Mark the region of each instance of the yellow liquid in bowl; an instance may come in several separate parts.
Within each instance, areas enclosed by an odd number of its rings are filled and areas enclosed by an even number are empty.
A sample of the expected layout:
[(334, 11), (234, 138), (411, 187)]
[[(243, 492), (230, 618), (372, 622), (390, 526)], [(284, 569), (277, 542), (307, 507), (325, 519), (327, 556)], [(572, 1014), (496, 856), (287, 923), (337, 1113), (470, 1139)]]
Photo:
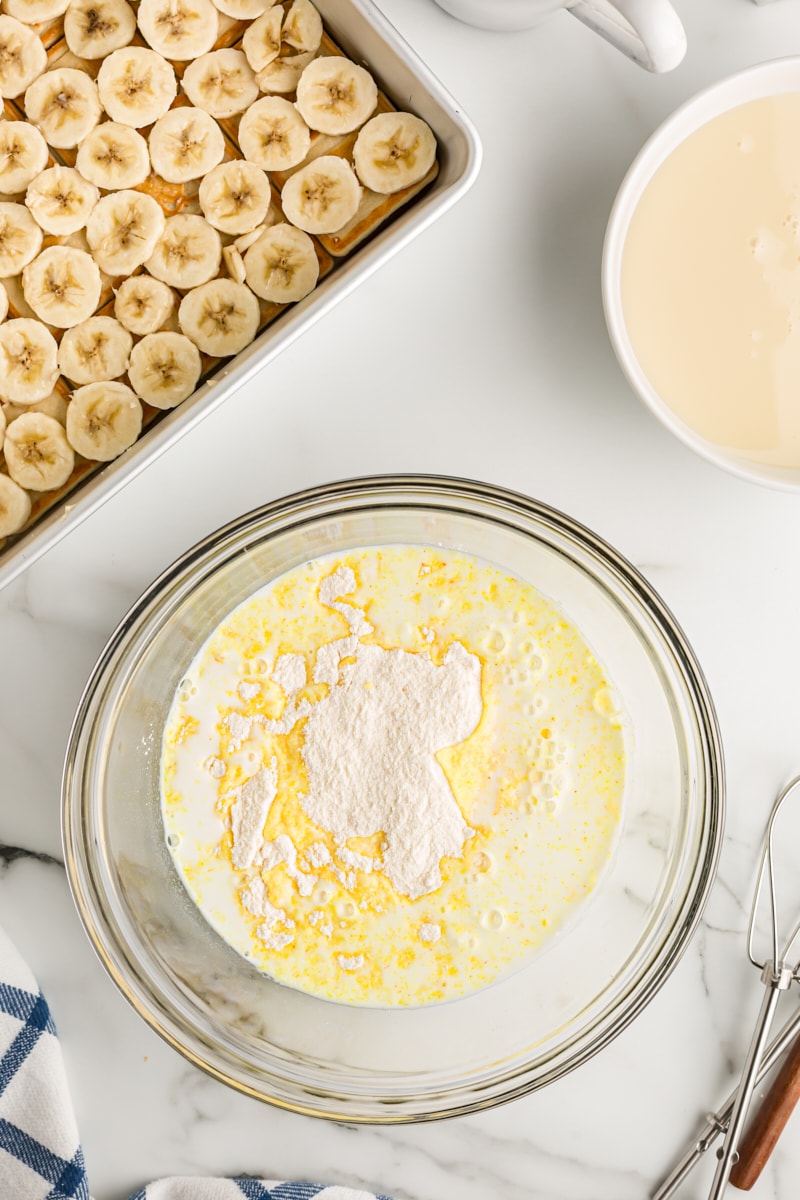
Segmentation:
[(713, 443), (754, 462), (789, 468), (800, 466), (800, 94), (790, 93), (750, 101), (710, 120), (675, 149), (654, 174), (632, 216), (623, 251), (621, 289), (624, 320), (635, 356), (659, 396), (691, 429)]
[(167, 721), (162, 754), (162, 805), (167, 842), (182, 880), (206, 919), (229, 944), (275, 980), (336, 1002), (378, 1006), (422, 1005), (464, 996), (524, 964), (589, 896), (609, 858), (620, 816), (625, 774), (624, 723), (608, 679), (575, 625), (533, 587), (487, 563), (460, 553), (410, 546), (383, 546), (315, 559), (277, 579), (230, 614), (207, 640), (180, 686)]

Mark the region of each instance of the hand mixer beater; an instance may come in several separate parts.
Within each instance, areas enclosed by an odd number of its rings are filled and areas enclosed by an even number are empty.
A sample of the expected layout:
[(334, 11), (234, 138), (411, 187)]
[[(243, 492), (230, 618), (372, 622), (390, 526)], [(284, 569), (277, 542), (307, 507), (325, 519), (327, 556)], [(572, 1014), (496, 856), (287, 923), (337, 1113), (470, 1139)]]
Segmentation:
[[(782, 948), (780, 944), (774, 853), (774, 835), (777, 818), (785, 803), (796, 790), (800, 791), (800, 775), (788, 783), (777, 797), (768, 821), (748, 927), (747, 948), (749, 959), (759, 970), (766, 989), (738, 1088), (719, 1112), (709, 1117), (702, 1132), (667, 1178), (651, 1195), (651, 1200), (667, 1200), (720, 1133), (725, 1133), (723, 1145), (717, 1152), (718, 1162), (708, 1200), (720, 1200), (739, 1158), (738, 1148), (755, 1086), (800, 1031), (800, 1011), (794, 1014), (771, 1045), (766, 1044), (781, 994), (789, 989), (793, 980), (800, 978), (800, 962), (791, 959), (800, 935), (800, 918), (795, 924)], [(762, 960), (755, 953), (756, 930), (765, 890), (768, 898), (771, 954)]]

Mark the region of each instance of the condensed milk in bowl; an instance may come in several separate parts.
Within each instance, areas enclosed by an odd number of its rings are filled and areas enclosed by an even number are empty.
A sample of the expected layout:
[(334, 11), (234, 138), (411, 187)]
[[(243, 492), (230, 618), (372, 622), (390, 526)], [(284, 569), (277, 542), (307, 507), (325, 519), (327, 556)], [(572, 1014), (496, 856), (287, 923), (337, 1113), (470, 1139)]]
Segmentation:
[(705, 458), (743, 478), (785, 490), (800, 490), (800, 154), (800, 58), (793, 57), (760, 64), (723, 80), (690, 100), (660, 127), (639, 153), (621, 186), (610, 217), (604, 250), (603, 293), (607, 324), (617, 357), (634, 390), (668, 429)]

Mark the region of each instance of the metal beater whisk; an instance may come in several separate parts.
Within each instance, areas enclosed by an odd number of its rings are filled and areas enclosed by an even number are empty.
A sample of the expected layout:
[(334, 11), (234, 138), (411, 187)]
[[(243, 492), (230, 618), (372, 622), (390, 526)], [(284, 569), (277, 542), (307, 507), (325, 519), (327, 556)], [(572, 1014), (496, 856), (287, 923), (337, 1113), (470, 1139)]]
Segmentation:
[[(773, 837), (776, 820), (783, 805), (794, 790), (800, 788), (800, 775), (789, 782), (777, 797), (768, 822), (749, 922), (747, 946), (749, 959), (761, 972), (761, 979), (766, 988), (757, 1023), (737, 1090), (720, 1112), (709, 1117), (703, 1132), (668, 1177), (651, 1196), (651, 1200), (667, 1200), (673, 1193), (718, 1134), (725, 1131), (723, 1146), (717, 1151), (718, 1163), (708, 1200), (720, 1200), (738, 1158), (737, 1150), (755, 1086), (791, 1041), (800, 1025), (800, 1014), (795, 1014), (768, 1049), (767, 1040), (780, 996), (799, 976), (800, 962), (790, 961), (794, 946), (800, 936), (799, 918), (782, 949), (779, 944), (779, 934), (773, 850)], [(754, 953), (757, 920), (766, 879), (768, 892), (772, 953), (765, 961), (759, 961)]]

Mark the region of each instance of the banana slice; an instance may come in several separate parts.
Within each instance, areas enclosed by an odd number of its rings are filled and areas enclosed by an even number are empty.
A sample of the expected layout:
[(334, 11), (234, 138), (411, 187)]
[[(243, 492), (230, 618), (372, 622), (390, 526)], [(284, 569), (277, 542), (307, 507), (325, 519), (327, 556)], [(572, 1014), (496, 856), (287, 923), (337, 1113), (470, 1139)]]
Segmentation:
[(436, 151), (436, 140), (429, 126), (418, 117), (406, 112), (387, 112), (374, 117), (361, 128), (353, 148), (353, 159), (356, 172), (364, 185), (378, 193), (392, 194), (416, 183), (426, 175), (435, 161)]
[(174, 407), (190, 396), (194, 390), (201, 373), (201, 357), (198, 348), (189, 338), (179, 333), (164, 331), (145, 336), (134, 348), (130, 361), (129, 376), (132, 386), (143, 401), (159, 409), (168, 409)]
[(47, 145), (38, 129), (21, 120), (17, 121), (1, 120), (0, 125), (0, 192), (11, 195), (23, 192), (28, 186), (46, 167), (49, 155)]
[(86, 180), (105, 190), (116, 190), (133, 188), (144, 181), (150, 173), (150, 160), (147, 141), (139, 132), (130, 126), (112, 121), (107, 121), (95, 127), (80, 144), (76, 159), (76, 167)]
[(57, 165), (42, 172), (28, 187), (25, 198), (25, 204), (39, 226), (47, 233), (57, 236), (68, 235), (76, 232), (84, 227), (92, 210), (99, 199), (99, 189), (85, 179), (76, 169)]
[(97, 85), (101, 102), (112, 121), (138, 128), (152, 124), (169, 109), (177, 94), (177, 80), (172, 66), (159, 54), (146, 47), (128, 46), (114, 52), (104, 59), (98, 74)]
[(95, 262), (111, 277), (129, 275), (153, 254), (157, 242), (165, 227), (164, 213), (156, 200), (147, 194), (132, 190), (123, 190), (103, 197), (94, 208), (86, 225), (86, 237)]
[(0, 277), (4, 278), (17, 275), (33, 260), (40, 251), (43, 238), (42, 231), (24, 205), (3, 201), (0, 205)]
[(38, 77), (25, 91), (24, 106), (26, 115), (41, 131), (49, 145), (58, 148), (71, 148), (76, 146), (99, 121), (102, 112), (97, 85), (84, 71), (66, 67), (46, 72)]
[[(0, 323), (2, 323), (7, 317), (9, 309), (9, 301), (8, 294), (4, 285), (0, 282)], [(0, 441), (3, 435), (0, 432)]]
[(261, 71), (279, 56), (281, 48), (281, 34), (284, 14), (281, 6), (270, 8), (250, 24), (244, 32), (242, 39), (242, 47), (249, 64), (254, 72)]
[(238, 133), (238, 139), (241, 151), (246, 159), (266, 171), (284, 171), (300, 164), (307, 156), (310, 146), (310, 130), (293, 104), (281, 97), (269, 96), (257, 100), (241, 117)]
[(171, 315), (174, 305), (174, 294), (167, 285), (147, 274), (140, 274), (124, 280), (120, 285), (116, 293), (114, 308), (115, 317), (130, 332), (140, 336), (154, 333), (164, 325)]
[(139, 399), (129, 387), (118, 382), (99, 382), (80, 387), (73, 393), (67, 409), (66, 435), (71, 447), (85, 458), (95, 461), (109, 461), (117, 457), (135, 441), (141, 432), (143, 413)]
[(26, 318), (19, 318), (5, 322), (0, 327), (0, 396), (4, 400), (26, 407), (43, 399), (50, 394), (58, 378), (57, 345), (53, 335), (37, 320)]
[(255, 339), (260, 319), (259, 302), (249, 288), (230, 279), (217, 278), (187, 293), (179, 305), (178, 320), (181, 330), (204, 353), (217, 357), (226, 357), (237, 354)]
[(202, 216), (189, 214), (181, 214), (167, 218), (164, 232), (159, 239), (153, 254), (145, 263), (146, 270), (157, 279), (175, 288), (187, 290), (208, 281), (216, 276), (220, 266), (222, 247), (220, 235)]
[(336, 232), (349, 222), (357, 211), (363, 192), (353, 169), (346, 160), (337, 156), (322, 156), (301, 168), (286, 181), (281, 194), (281, 205), (287, 220), (308, 233), (320, 234)]
[(20, 531), (29, 519), (31, 510), (31, 501), (27, 493), (7, 475), (0, 473), (0, 537), (6, 537)]
[(254, 244), (268, 227), (278, 222), (278, 216), (275, 210), (271, 207), (264, 222), (250, 231), (236, 238), (233, 244), (241, 255)]
[(58, 351), (59, 371), (75, 384), (82, 385), (116, 379), (125, 373), (128, 367), (133, 341), (131, 334), (114, 318), (100, 315), (92, 317), (64, 333)]
[(51, 417), (58, 421), (61, 425), (65, 427), (67, 402), (63, 394), (57, 389), (51, 392), (44, 400), (38, 401), (28, 406), (23, 406), (6, 403), (4, 407), (4, 413), (8, 426), (25, 412), (37, 412)]
[(244, 261), (247, 284), (257, 296), (275, 303), (288, 303), (300, 300), (315, 288), (319, 274), (319, 264), (312, 240), (307, 234), (287, 223), (279, 223), (270, 228), (245, 252)]
[(92, 60), (106, 57), (116, 50), (122, 48), (130, 43), (136, 31), (136, 17), (126, 0), (72, 0), (64, 16), (64, 34), (67, 45), (72, 53), (80, 58)]
[(185, 61), (195, 59), (211, 50), (219, 34), (219, 19), (217, 9), (209, 0), (141, 0), (138, 11), (138, 25), (143, 37), (153, 50), (172, 61)]
[(217, 229), (230, 234), (241, 234), (249, 231), (264, 221), (270, 206), (270, 187), (267, 177), (261, 169), (246, 161), (236, 160), (220, 164), (205, 176), (199, 187), (198, 199), (206, 219)]
[(44, 491), (59, 488), (68, 480), (73, 471), (75, 462), (73, 450), (68, 441), (63, 426), (53, 418), (40, 413), (27, 412), (9, 425), (4, 439), (3, 448), (9, 475), (19, 486), (32, 491)]
[(286, 14), (282, 29), (282, 42), (298, 52), (317, 52), (321, 44), (323, 33), (323, 23), (318, 11), (310, 0), (294, 0)]
[(234, 243), (224, 247), (222, 253), (222, 259), (223, 265), (229, 277), (238, 283), (243, 284), (246, 282), (246, 274), (244, 266), (244, 262), (241, 254)]
[(369, 118), (377, 105), (377, 86), (368, 71), (347, 59), (335, 56), (314, 59), (304, 70), (297, 85), (297, 108), (310, 128), (330, 135), (341, 135), (355, 130)]
[(45, 71), (47, 64), (47, 55), (41, 40), (32, 29), (3, 13), (0, 17), (0, 96), (7, 98), (14, 98), (20, 95)]
[(270, 94), (287, 94), (295, 92), (301, 77), (305, 69), (315, 58), (312, 52), (277, 58), (256, 74), (256, 81), (261, 91)]
[(100, 272), (93, 258), (83, 250), (64, 245), (48, 247), (21, 272), (24, 298), (37, 317), (46, 324), (60, 328), (69, 328), (80, 323), (93, 314), (97, 306), (102, 288)]
[(54, 21), (65, 12), (69, 4), (69, 0), (4, 0), (4, 10), (12, 17), (29, 25), (40, 25)]
[(154, 170), (165, 182), (182, 183), (201, 178), (221, 162), (225, 152), (225, 141), (223, 133), (216, 121), (206, 112), (199, 108), (186, 106), (172, 109), (157, 121), (149, 135), (150, 156)]
[(251, 20), (258, 17), (275, 4), (275, 0), (213, 0), (219, 11), (235, 20)]
[(193, 105), (222, 120), (243, 111), (258, 98), (259, 90), (254, 75), (243, 52), (235, 49), (226, 48), (203, 55), (187, 67), (182, 80), (183, 88)]

